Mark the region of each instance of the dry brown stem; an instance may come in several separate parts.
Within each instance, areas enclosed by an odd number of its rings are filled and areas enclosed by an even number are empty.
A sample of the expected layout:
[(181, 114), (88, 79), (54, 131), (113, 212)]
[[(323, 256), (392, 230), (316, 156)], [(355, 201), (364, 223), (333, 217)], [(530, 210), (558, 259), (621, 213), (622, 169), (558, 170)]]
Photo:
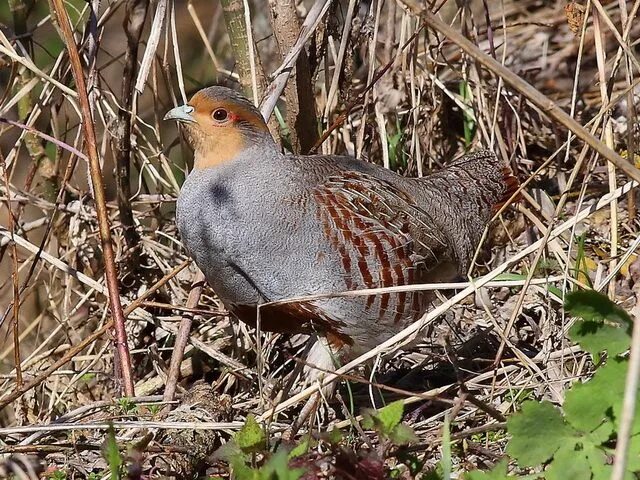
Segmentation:
[(138, 48), (148, 9), (148, 0), (128, 0), (125, 7), (126, 12), (123, 26), (127, 39), (127, 46), (125, 54), (120, 108), (118, 114), (116, 133), (113, 144), (116, 164), (117, 194), (120, 220), (124, 230), (124, 237), (128, 248), (132, 254), (131, 264), (137, 266), (139, 261), (140, 237), (135, 228), (130, 198), (131, 197), (130, 178), (131, 152), (132, 123), (134, 92), (134, 81), (137, 74), (137, 64)]
[[(286, 118), (289, 131), (291, 147), (294, 153), (308, 153), (318, 139), (314, 93), (311, 81), (311, 73), (307, 53), (303, 48), (296, 61), (295, 70), (290, 77), (285, 88), (286, 108)], [(294, 46), (300, 33), (300, 25), (295, 2), (291, 0), (272, 0), (270, 4), (270, 10), (272, 27), (280, 55), (284, 61), (286, 55)]]

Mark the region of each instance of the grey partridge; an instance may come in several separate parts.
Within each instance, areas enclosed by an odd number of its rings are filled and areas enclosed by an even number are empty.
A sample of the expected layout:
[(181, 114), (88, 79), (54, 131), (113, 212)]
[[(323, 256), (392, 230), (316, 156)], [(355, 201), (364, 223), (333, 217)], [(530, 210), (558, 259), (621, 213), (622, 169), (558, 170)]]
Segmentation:
[[(255, 325), (257, 305), (295, 297), (451, 280), (467, 272), (489, 218), (517, 191), (518, 183), (507, 163), (485, 150), (449, 163), (445, 169), (423, 178), (407, 178), (379, 166), (347, 156), (300, 156), (282, 153), (271, 136), (259, 111), (244, 97), (227, 88), (216, 86), (199, 90), (187, 104), (170, 110), (164, 118), (181, 122), (187, 140), (194, 151), (194, 167), (182, 187), (177, 204), (177, 225), (184, 245), (226, 307), (240, 320)], [(385, 341), (426, 312), (430, 298), (427, 292), (413, 291), (364, 296), (337, 297), (260, 307), (260, 325), (264, 331), (315, 334), (325, 340), (315, 345), (307, 361), (322, 368), (333, 368), (335, 358), (345, 361)]]

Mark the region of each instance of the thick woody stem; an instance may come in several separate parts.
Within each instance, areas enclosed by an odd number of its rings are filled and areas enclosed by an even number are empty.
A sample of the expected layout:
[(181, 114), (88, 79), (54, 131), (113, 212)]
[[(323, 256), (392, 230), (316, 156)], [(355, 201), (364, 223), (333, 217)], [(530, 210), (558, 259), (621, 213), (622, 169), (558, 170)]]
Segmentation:
[(116, 348), (125, 395), (131, 397), (135, 396), (130, 355), (127, 343), (127, 338), (125, 326), (125, 318), (120, 300), (118, 274), (115, 261), (105, 197), (102, 173), (98, 154), (96, 137), (91, 109), (81, 60), (74, 39), (70, 21), (62, 0), (50, 0), (62, 36), (68, 52), (72, 72), (78, 92), (82, 119), (82, 125), (89, 162), (90, 174), (94, 192), (99, 230), (104, 259), (106, 283), (108, 288), (109, 304), (116, 333)]
[(242, 0), (221, 0), (225, 22), (233, 53), (236, 60), (235, 68), (238, 74), (243, 93), (250, 98), (253, 98), (252, 91), (252, 84), (251, 63), (249, 57), (249, 38), (246, 30), (244, 6)]
[[(295, 73), (292, 74), (285, 88), (286, 108), (287, 108), (286, 117), (289, 128), (291, 146), (294, 153), (307, 154), (318, 139), (318, 135), (315, 106), (309, 62), (306, 52), (303, 48), (296, 61)], [(270, 0), (271, 21), (275, 39), (282, 58), (294, 47), (300, 33), (300, 24), (294, 0)]]

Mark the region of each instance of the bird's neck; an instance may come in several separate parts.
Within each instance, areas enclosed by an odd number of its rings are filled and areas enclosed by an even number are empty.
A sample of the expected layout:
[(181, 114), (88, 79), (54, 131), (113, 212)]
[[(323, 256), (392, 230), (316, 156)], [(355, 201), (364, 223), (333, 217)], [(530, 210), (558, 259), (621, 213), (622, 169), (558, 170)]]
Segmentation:
[(239, 135), (235, 138), (215, 138), (207, 139), (206, 145), (200, 145), (201, 148), (196, 148), (194, 154), (194, 170), (201, 170), (219, 167), (226, 164), (235, 163), (239, 161), (255, 159), (255, 160), (275, 158), (280, 155), (279, 149), (270, 135), (265, 135), (248, 138)]

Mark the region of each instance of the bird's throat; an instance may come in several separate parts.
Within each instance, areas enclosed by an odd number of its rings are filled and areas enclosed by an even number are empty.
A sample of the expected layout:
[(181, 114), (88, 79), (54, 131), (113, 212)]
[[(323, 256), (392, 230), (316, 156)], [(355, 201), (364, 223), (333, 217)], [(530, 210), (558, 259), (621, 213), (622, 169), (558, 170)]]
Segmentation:
[(194, 158), (194, 169), (201, 170), (216, 167), (232, 161), (239, 156), (246, 149), (245, 140), (239, 131), (226, 131), (216, 132), (216, 135), (204, 135), (193, 138)]

